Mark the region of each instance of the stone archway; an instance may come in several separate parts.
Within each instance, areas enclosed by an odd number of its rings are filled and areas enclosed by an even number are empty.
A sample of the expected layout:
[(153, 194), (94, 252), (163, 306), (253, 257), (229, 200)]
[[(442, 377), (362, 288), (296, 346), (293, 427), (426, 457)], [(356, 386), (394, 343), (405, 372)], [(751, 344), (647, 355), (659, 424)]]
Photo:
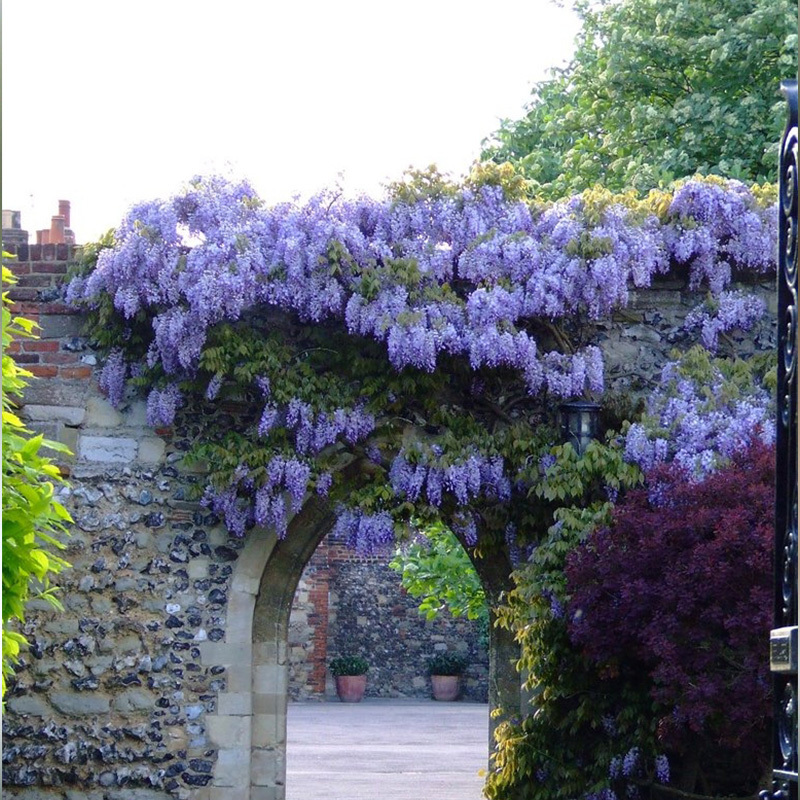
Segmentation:
[(281, 800), (285, 795), (286, 718), (288, 673), (287, 650), (288, 621), (295, 589), (306, 563), (335, 520), (326, 503), (311, 499), (292, 521), (286, 539), (280, 540), (270, 531), (257, 529), (250, 532), (234, 567), (227, 609), (227, 632), (224, 640), (217, 643), (204, 642), (201, 652), (204, 665), (225, 666), (227, 679), (225, 691), (219, 693), (216, 713), (206, 718), (209, 741), (219, 749), (211, 796), (223, 800)]
[[(306, 564), (336, 519), (327, 502), (313, 497), (291, 521), (288, 534), (282, 541), (266, 530), (251, 530), (234, 567), (227, 609), (227, 632), (224, 641), (202, 644), (203, 664), (226, 667), (227, 687), (218, 696), (216, 713), (206, 717), (209, 740), (219, 750), (210, 797), (214, 800), (282, 800), (285, 796), (286, 758), (286, 729), (288, 694), (288, 625), (294, 594)], [(489, 708), (515, 713), (520, 707), (519, 677), (513, 665), (519, 653), (509, 632), (492, 629), (490, 636)], [(481, 558), (474, 563), (494, 600), (509, 575), (498, 562)], [(490, 717), (490, 734), (498, 720)]]

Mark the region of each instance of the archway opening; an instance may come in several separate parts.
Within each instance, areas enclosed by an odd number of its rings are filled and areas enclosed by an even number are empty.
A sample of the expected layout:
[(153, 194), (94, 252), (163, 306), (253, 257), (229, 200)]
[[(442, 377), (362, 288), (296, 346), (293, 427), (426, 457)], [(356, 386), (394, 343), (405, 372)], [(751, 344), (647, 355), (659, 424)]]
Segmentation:
[[(444, 613), (429, 621), (419, 612), (418, 601), (404, 590), (400, 575), (388, 565), (396, 550), (390, 544), (368, 555), (354, 552), (334, 530), (323, 539), (307, 565), (298, 585), (288, 627), (289, 699), (287, 710), (286, 799), (291, 800), (332, 796), (367, 796), (390, 786), (394, 797), (418, 797), (422, 786), (427, 795), (458, 800), (481, 797), (488, 750), (488, 649), (478, 622)], [(437, 702), (432, 697), (428, 660), (442, 652), (463, 657), (466, 663), (458, 702)], [(365, 698), (358, 703), (340, 703), (328, 664), (337, 657), (362, 658), (368, 666)]]
[[(234, 569), (226, 639), (205, 649), (204, 661), (226, 666), (228, 680), (225, 691), (220, 694), (216, 715), (209, 718), (209, 736), (219, 750), (213, 783), (236, 800), (285, 800), (286, 790), (287, 715), (289, 693), (289, 626), (294, 596), (303, 573), (313, 554), (334, 523), (334, 511), (321, 498), (311, 498), (290, 524), (289, 535), (280, 540), (266, 530), (254, 530), (248, 537)], [(519, 709), (519, 678), (513, 667), (513, 641), (509, 650), (502, 631), (491, 634), (488, 685), (489, 708)], [(477, 567), (482, 579), (491, 572), (491, 561)], [(486, 754), (488, 759), (491, 730), (485, 730)]]
[[(409, 544), (384, 544), (368, 554), (355, 551), (335, 530), (324, 536), (302, 573), (293, 602), (288, 629), (289, 701), (322, 701), (336, 698), (335, 680), (329, 668), (332, 659), (355, 656), (364, 659), (368, 667), (367, 698), (423, 699), (431, 698), (430, 659), (451, 660), (454, 667), (464, 666), (460, 676), (460, 698), (469, 702), (488, 702), (488, 625), (484, 603), (479, 620), (451, 614), (447, 607), (425, 611), (440, 600), (436, 597), (422, 598), (407, 590), (406, 573), (433, 573), (438, 566), (455, 596), (460, 575), (444, 572), (442, 548), (420, 534)], [(480, 583), (464, 549), (452, 534), (444, 544), (454, 553), (450, 559), (464, 572), (469, 572), (469, 590)], [(427, 560), (411, 560), (421, 552)]]

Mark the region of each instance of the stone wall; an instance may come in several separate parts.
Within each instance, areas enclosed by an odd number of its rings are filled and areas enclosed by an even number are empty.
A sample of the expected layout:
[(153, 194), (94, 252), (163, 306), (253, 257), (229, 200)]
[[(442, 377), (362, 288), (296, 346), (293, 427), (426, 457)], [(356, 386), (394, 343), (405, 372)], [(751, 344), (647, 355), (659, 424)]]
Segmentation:
[(71, 485), (58, 493), (75, 520), (64, 555), (73, 566), (58, 578), (65, 610), (60, 614), (41, 601), (31, 602), (24, 630), (31, 643), (9, 688), (3, 720), (3, 792), (9, 796), (107, 800), (149, 800), (195, 796), (197, 788), (210, 785), (217, 748), (210, 738), (205, 717), (216, 710), (218, 694), (226, 688), (226, 670), (203, 658), (203, 645), (223, 639), (229, 577), (241, 543), (230, 540), (216, 519), (185, 498), (195, 477), (174, 467), (188, 445), (180, 431), (154, 431), (146, 426), (144, 402), (134, 400), (118, 412), (99, 394), (93, 375), (96, 359), (81, 334), (81, 321), (57, 300), (56, 280), (67, 272), (65, 245), (21, 247), (20, 261), (10, 265), (20, 281), (10, 294), (17, 300), (15, 311), (39, 322), (41, 340), (15, 344), (15, 358), (38, 377), (26, 392), (23, 414), (32, 427), (69, 446), (75, 455), (62, 465)]
[(398, 575), (387, 564), (392, 554), (391, 549), (372, 557), (357, 556), (329, 535), (320, 545), (305, 570), (296, 594), (290, 622), (289, 639), (290, 657), (289, 692), (292, 699), (321, 699), (335, 696), (335, 687), (325, 665), (331, 658), (346, 654), (364, 656), (369, 663), (367, 697), (429, 697), (431, 691), (426, 669), (427, 659), (436, 652), (447, 650), (465, 655), (469, 664), (462, 681), (462, 698), (485, 702), (487, 697), (488, 657), (477, 622), (451, 618), (446, 612), (430, 622), (419, 615), (417, 602), (403, 591)]
[[(17, 679), (8, 693), (4, 727), (4, 790), (14, 797), (18, 786), (57, 786), (68, 797), (139, 798), (164, 797), (183, 788), (208, 785), (215, 752), (206, 732), (205, 715), (215, 710), (217, 695), (226, 685), (225, 669), (203, 662), (202, 644), (224, 638), (226, 593), (236, 552), (219, 526), (208, 527), (201, 512), (186, 508), (180, 498), (185, 485), (170, 465), (117, 467), (110, 463), (92, 476), (83, 464), (74, 470), (73, 491), (60, 494), (75, 520), (65, 555), (74, 567), (59, 578), (66, 612), (56, 614), (40, 601), (33, 602), (25, 630), (32, 645), (19, 668)], [(166, 790), (156, 795), (142, 788)]]
[[(250, 574), (239, 552), (251, 544), (229, 538), (216, 519), (189, 499), (199, 476), (177, 467), (192, 437), (191, 417), (173, 428), (153, 430), (146, 426), (144, 402), (133, 398), (120, 410), (112, 409), (96, 388), (96, 358), (81, 335), (80, 320), (59, 303), (56, 282), (67, 270), (65, 245), (26, 246), (13, 268), (21, 280), (13, 292), (17, 312), (36, 319), (41, 326), (41, 340), (15, 345), (15, 357), (39, 377), (26, 393), (23, 412), (32, 426), (67, 444), (76, 455), (63, 464), (71, 485), (59, 495), (76, 520), (65, 551), (72, 568), (59, 577), (65, 612), (55, 612), (40, 601), (32, 602), (24, 630), (31, 643), (10, 686), (3, 722), (3, 789), (7, 796), (35, 800), (165, 800), (176, 797), (210, 800), (281, 797), (280, 757), (269, 756), (270, 739), (264, 726), (281, 717), (248, 705), (254, 681), (270, 680), (270, 694), (253, 695), (261, 705), (271, 703), (276, 692), (301, 697), (330, 696), (324, 664), (335, 654), (354, 649), (371, 654), (370, 692), (377, 696), (427, 694), (423, 658), (441, 646), (469, 651), (472, 664), (467, 696), (480, 696), (484, 661), (472, 633), (461, 622), (444, 629), (421, 621), (383, 562), (342, 558), (334, 542), (321, 546), (308, 563), (289, 631), (293, 680), (289, 689), (272, 666), (254, 666), (253, 618), (234, 610), (234, 597), (252, 598), (259, 590), (259, 574)], [(632, 307), (602, 328), (611, 387), (641, 391), (673, 346), (687, 343), (679, 324), (698, 299), (674, 281), (635, 295)], [(737, 344), (744, 350), (774, 346), (774, 326), (767, 324)]]

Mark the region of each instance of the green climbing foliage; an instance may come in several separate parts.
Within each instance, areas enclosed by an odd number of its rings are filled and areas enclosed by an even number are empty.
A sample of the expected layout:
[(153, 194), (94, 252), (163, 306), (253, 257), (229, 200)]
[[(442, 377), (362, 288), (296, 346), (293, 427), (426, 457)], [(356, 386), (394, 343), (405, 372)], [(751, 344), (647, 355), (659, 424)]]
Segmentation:
[[(62, 444), (44, 439), (41, 435), (31, 435), (15, 412), (14, 398), (20, 396), (32, 374), (18, 366), (7, 350), (14, 339), (36, 338), (34, 322), (11, 314), (9, 298), (4, 290), (2, 316), (2, 400), (3, 404), (2, 443), (2, 690), (5, 695), (6, 681), (27, 642), (17, 626), (24, 621), (26, 602), (33, 597), (44, 599), (57, 609), (62, 608), (50, 578), (70, 565), (54, 552), (65, 548), (60, 538), (67, 533), (67, 525), (72, 521), (69, 514), (54, 497), (54, 486), (63, 481), (57, 466), (42, 450), (69, 453)], [(2, 278), (4, 287), (15, 282), (13, 275), (4, 265)]]
[[(623, 742), (658, 764), (646, 676), (625, 676), (604, 684), (567, 640), (565, 568), (569, 557), (594, 529), (608, 524), (615, 503), (641, 482), (648, 463), (678, 452), (707, 461), (705, 431), (667, 443), (637, 418), (637, 397), (621, 397), (607, 408), (604, 424), (620, 431), (578, 453), (560, 445), (554, 418), (561, 400), (603, 395), (603, 343), (630, 301), (632, 287), (645, 289), (659, 274), (686, 281), (690, 292), (708, 285), (713, 305), (691, 318), (711, 346), (760, 324), (761, 302), (728, 289), (732, 281), (759, 282), (774, 272), (773, 191), (713, 178), (690, 180), (667, 191), (637, 192), (595, 188), (556, 203), (518, 202), (526, 187), (514, 167), (484, 165), (463, 186), (455, 187), (433, 169), (410, 175), (383, 201), (348, 201), (328, 193), (299, 204), (257, 209), (251, 187), (210, 178), (193, 181), (180, 196), (140, 205), (123, 221), (112, 242), (72, 282), (66, 296), (87, 310), (90, 335), (106, 357), (99, 381), (114, 406), (125, 405), (131, 385), (147, 390), (147, 421), (158, 429), (169, 425), (194, 442), (185, 459), (205, 465), (197, 480), (204, 502), (236, 537), (262, 525), (280, 537), (292, 535), (292, 519), (313, 492), (328, 498), (335, 535), (362, 552), (373, 552), (414, 527), (434, 530), (433, 557), (449, 575), (467, 575), (462, 557), (444, 532), (449, 530), (479, 567), (493, 606), (505, 594), (505, 606), (491, 610), (523, 647), (519, 663), (537, 697), (536, 712), (500, 725), (496, 758), (486, 787), (490, 797), (574, 800), (608, 788), (607, 773)], [(765, 392), (747, 393), (738, 377), (743, 403), (719, 419), (713, 446), (721, 451), (762, 434), (770, 412)], [(419, 569), (410, 577), (427, 609), (471, 606)], [(702, 396), (682, 396), (683, 411), (706, 423)], [(622, 738), (611, 745), (599, 733), (608, 722)], [(508, 593), (508, 564), (518, 564), (513, 592)], [(644, 381), (658, 396), (659, 378), (649, 374)]]
[(621, 740), (639, 744), (653, 741), (654, 728), (645, 687), (630, 681), (610, 682), (601, 687), (595, 671), (569, 641), (564, 611), (567, 602), (564, 569), (569, 555), (595, 528), (608, 524), (616, 501), (644, 481), (639, 468), (624, 461), (621, 437), (610, 434), (604, 442), (591, 442), (582, 456), (569, 444), (555, 447), (543, 465), (546, 473), (534, 492), (539, 501), (554, 505), (554, 522), (528, 558), (513, 574), (515, 586), (497, 612), (497, 625), (513, 631), (521, 647), (520, 669), (534, 698), (528, 715), (501, 723), (496, 732), (496, 748), (485, 790), (489, 799), (537, 800), (588, 796), (606, 786), (609, 763), (619, 753), (620, 739), (603, 736), (603, 719), (612, 720)]

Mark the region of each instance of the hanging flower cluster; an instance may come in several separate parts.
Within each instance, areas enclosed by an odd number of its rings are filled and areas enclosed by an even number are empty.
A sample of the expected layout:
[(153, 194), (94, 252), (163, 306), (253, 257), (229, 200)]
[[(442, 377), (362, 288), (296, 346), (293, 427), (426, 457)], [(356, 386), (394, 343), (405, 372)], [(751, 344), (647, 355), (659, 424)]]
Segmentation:
[(424, 493), (428, 503), (434, 506), (440, 506), (443, 491), (449, 491), (460, 505), (467, 505), (469, 501), (482, 495), (492, 499), (507, 500), (511, 497), (511, 483), (505, 473), (503, 460), (500, 456), (487, 457), (475, 451), (462, 458), (455, 458), (446, 467), (424, 457), (417, 457), (414, 463), (408, 460), (406, 451), (402, 450), (394, 459), (389, 474), (390, 483), (396, 494), (414, 502)]
[[(303, 503), (311, 476), (311, 469), (307, 463), (295, 458), (288, 458), (279, 455), (270, 459), (266, 466), (264, 481), (257, 487), (248, 467), (242, 464), (234, 474), (230, 485), (221, 491), (210, 487), (206, 489), (202, 502), (222, 518), (230, 531), (241, 537), (248, 526), (253, 524), (272, 527), (281, 539), (285, 536), (290, 515), (299, 511)], [(253, 495), (253, 503), (244, 503), (240, 494), (240, 488)]]
[(720, 335), (733, 330), (749, 331), (757, 321), (761, 319), (766, 311), (766, 304), (759, 296), (741, 291), (723, 291), (709, 302), (701, 305), (691, 311), (684, 322), (687, 330), (700, 328), (700, 341), (707, 350), (716, 353)]
[(645, 421), (630, 426), (625, 440), (625, 458), (647, 473), (660, 463), (673, 462), (683, 469), (692, 479), (701, 480), (757, 440), (769, 446), (775, 442), (774, 399), (757, 377), (741, 363), (733, 370), (723, 362), (711, 360), (706, 353), (694, 348), (682, 360), (668, 363), (662, 371), (659, 389), (650, 396)]
[(337, 520), (330, 534), (336, 539), (344, 541), (349, 548), (360, 554), (368, 554), (383, 546), (390, 544), (394, 539), (394, 523), (391, 515), (384, 511), (373, 514), (366, 513), (359, 509), (354, 509), (343, 506), (339, 508)]
[[(347, 199), (325, 192), (305, 202), (265, 206), (246, 182), (231, 183), (219, 178), (195, 178), (181, 195), (134, 206), (115, 233), (114, 246), (100, 251), (94, 270), (69, 284), (67, 300), (90, 309), (109, 299), (115, 313), (129, 324), (148, 319), (151, 328), (139, 361), (117, 348), (110, 353), (99, 380), (113, 404), (122, 401), (125, 381), (144, 372), (155, 377), (146, 408), (152, 425), (169, 425), (188, 396), (186, 384), (202, 377), (205, 399), (214, 402), (223, 387), (223, 375), (202, 373), (201, 362), (215, 327), (264, 309), (288, 313), (305, 324), (322, 325), (377, 343), (397, 372), (409, 367), (433, 374), (445, 359), (458, 358), (472, 370), (509, 370), (520, 377), (528, 393), (567, 398), (604, 390), (601, 349), (588, 344), (571, 352), (543, 333), (559, 322), (596, 320), (626, 305), (630, 287), (644, 287), (674, 264), (686, 265), (692, 287), (706, 286), (719, 297), (716, 322), (691, 318), (709, 347), (731, 325), (746, 326), (759, 312), (747, 299), (723, 292), (739, 272), (760, 275), (774, 269), (775, 211), (737, 181), (693, 180), (678, 188), (667, 210), (590, 192), (541, 208), (506, 198), (500, 186), (475, 186), (414, 199)], [(253, 479), (244, 474), (224, 490), (209, 490), (206, 501), (236, 534), (253, 524), (268, 524), (283, 534), (288, 516), (311, 486), (324, 491), (330, 484), (314, 458), (337, 441), (373, 447), (369, 440), (378, 422), (367, 404), (357, 400), (313, 402), (309, 395), (277, 398), (269, 384), (275, 374), (262, 374), (256, 380), (264, 403), (256, 429), (261, 438), (289, 435), (297, 467), (275, 467), (275, 477)], [(502, 458), (474, 453), (411, 463), (398, 454), (391, 469), (390, 481), (397, 495), (438, 506), (446, 492), (462, 507), (481, 497), (505, 501), (512, 489)], [(344, 524), (347, 538), (364, 542), (368, 531), (381, 540), (388, 530), (382, 518), (352, 512)], [(645, 459), (648, 446), (629, 433), (631, 459)], [(288, 507), (280, 494), (289, 491)]]
[(775, 246), (777, 239), (777, 214), (774, 210), (765, 215), (755, 206), (752, 192), (742, 182), (717, 179), (688, 181), (676, 190), (669, 211), (672, 222), (665, 229), (665, 241), (672, 257), (679, 263), (688, 263), (691, 267), (689, 284), (694, 290), (706, 282), (714, 295), (720, 292), (729, 284), (733, 270), (751, 270), (757, 273), (765, 273), (774, 268)]
[(301, 205), (263, 206), (249, 185), (197, 178), (181, 196), (135, 206), (117, 230), (115, 247), (101, 251), (95, 271), (69, 285), (68, 299), (89, 302), (104, 292), (112, 295), (115, 308), (128, 319), (143, 310), (152, 315), (154, 335), (147, 361), (160, 364), (167, 376), (195, 370), (209, 327), (220, 321), (238, 319), (245, 311), (265, 304), (297, 312), (303, 320), (343, 319), (349, 331), (385, 341), (390, 360), (397, 369), (411, 365), (432, 372), (443, 353), (469, 356), (472, 367), (507, 365), (524, 371), (531, 392), (546, 387), (559, 396), (573, 395), (583, 387), (598, 392), (602, 386), (597, 353), (577, 353), (586, 366), (574, 369), (540, 351), (524, 323), (535, 318), (556, 319), (583, 313), (595, 319), (625, 305), (629, 286), (647, 286), (655, 274), (666, 271), (672, 260), (689, 265), (691, 286), (707, 283), (716, 294), (729, 285), (733, 269), (764, 272), (774, 269), (774, 212), (761, 207), (744, 184), (691, 181), (676, 191), (665, 223), (652, 214), (643, 219), (620, 203), (608, 203), (598, 214), (583, 194), (555, 204), (535, 216), (525, 203), (506, 201), (499, 186), (408, 204), (368, 199), (344, 200), (322, 194)]

